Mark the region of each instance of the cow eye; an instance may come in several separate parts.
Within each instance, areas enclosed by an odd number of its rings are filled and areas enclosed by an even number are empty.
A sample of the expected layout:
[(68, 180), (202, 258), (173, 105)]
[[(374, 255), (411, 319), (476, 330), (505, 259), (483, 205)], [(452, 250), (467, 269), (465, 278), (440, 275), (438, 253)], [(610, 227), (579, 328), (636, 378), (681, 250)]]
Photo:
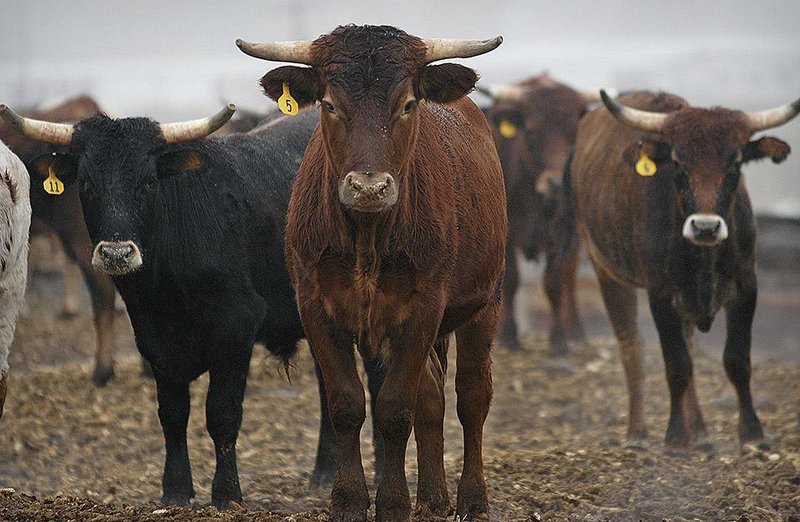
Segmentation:
[(417, 100), (409, 100), (405, 105), (404, 110), (404, 114), (408, 114), (416, 107), (418, 103)]
[(321, 104), (324, 109), (325, 110), (330, 113), (335, 113), (335, 107), (329, 102), (325, 100), (322, 100)]

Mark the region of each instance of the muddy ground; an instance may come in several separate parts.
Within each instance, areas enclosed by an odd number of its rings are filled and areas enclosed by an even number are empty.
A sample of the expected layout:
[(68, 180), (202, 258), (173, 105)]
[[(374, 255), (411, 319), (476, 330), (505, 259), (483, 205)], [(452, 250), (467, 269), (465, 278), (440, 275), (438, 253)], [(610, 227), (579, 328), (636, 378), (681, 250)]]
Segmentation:
[[(755, 333), (753, 387), (757, 410), (768, 433), (769, 449), (740, 448), (736, 436), (737, 406), (734, 392), (725, 377), (715, 336), (700, 337), (700, 351), (694, 359), (698, 390), (714, 451), (665, 452), (662, 440), (668, 413), (667, 389), (658, 345), (651, 339), (646, 349), (646, 418), (650, 433), (649, 448), (636, 450), (624, 447), (627, 401), (621, 367), (590, 272), (582, 274), (579, 297), (591, 336), (588, 343), (572, 345), (571, 355), (560, 361), (546, 356), (545, 307), (537, 279), (529, 274), (527, 292), (520, 300), (526, 317), (525, 352), (512, 353), (500, 347), (494, 350), (495, 394), (485, 433), (485, 469), (494, 520), (751, 520), (800, 521), (800, 354), (791, 347), (797, 347), (798, 294), (796, 274), (772, 275), (778, 280), (761, 297), (769, 320), (782, 316)], [(308, 486), (318, 435), (317, 389), (307, 348), (303, 347), (288, 382), (277, 363), (258, 348), (253, 359), (238, 450), (244, 505), (221, 515), (209, 505), (214, 460), (212, 443), (205, 430), (203, 402), (207, 378), (193, 384), (189, 442), (197, 498), (191, 510), (158, 506), (164, 440), (157, 420), (154, 383), (140, 376), (130, 328), (124, 315), (119, 316), (116, 330), (117, 378), (102, 390), (89, 385), (93, 336), (90, 313), (58, 319), (59, 274), (37, 273), (32, 279), (28, 305), (12, 349), (9, 397), (0, 427), (0, 489), (0, 506), (1, 520), (325, 520), (329, 490)], [(451, 359), (446, 420), (445, 463), (453, 503), (461, 463), (461, 433), (455, 413)], [(362, 439), (368, 482), (372, 475), (371, 426), (365, 423)], [(406, 461), (413, 502), (416, 473), (413, 436)], [(642, 325), (652, 322), (643, 314)]]

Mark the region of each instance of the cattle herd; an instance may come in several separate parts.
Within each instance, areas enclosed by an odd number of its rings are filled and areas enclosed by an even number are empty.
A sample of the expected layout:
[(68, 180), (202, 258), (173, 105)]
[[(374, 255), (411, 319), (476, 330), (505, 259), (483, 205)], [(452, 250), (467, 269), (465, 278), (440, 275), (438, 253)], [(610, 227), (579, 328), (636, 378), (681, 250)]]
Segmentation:
[(0, 403), (0, 417), (8, 385), (8, 352), (26, 285), (28, 233), (54, 232), (83, 273), (92, 299), (97, 339), (94, 384), (103, 386), (114, 376), (110, 347), (116, 290), (125, 302), (140, 353), (153, 374), (165, 444), (162, 503), (185, 505), (195, 496), (187, 446), (190, 381), (209, 372), (205, 414), (217, 461), (210, 496), (220, 510), (242, 500), (235, 452), (253, 343), (263, 342), (272, 354), (288, 366), (302, 338), (311, 346), (320, 392), (320, 436), (312, 482), (331, 485), (331, 520), (365, 520), (370, 504), (359, 439), (367, 405), (356, 365), (356, 350), (367, 370), (376, 452), (376, 520), (409, 520), (412, 510), (404, 465), (409, 436), (415, 433), (419, 471), (415, 513), (423, 518), (452, 514), (443, 461), (444, 380), (450, 336), (455, 333), (457, 414), (463, 430), (463, 466), (454, 512), (462, 521), (487, 518), (489, 510), (482, 458), (483, 429), (492, 396), (491, 349), (494, 340), (512, 350), (519, 347), (513, 300), (518, 284), (518, 255), (546, 258), (544, 286), (552, 309), (550, 356), (566, 355), (569, 341), (584, 338), (575, 295), (579, 245), (588, 251), (619, 346), (629, 393), (628, 440), (635, 447), (645, 436), (636, 289), (645, 288), (661, 343), (671, 403), (665, 443), (677, 449), (702, 442), (706, 429), (694, 388), (691, 357), (695, 327), (707, 332), (721, 308), (728, 322), (723, 366), (738, 395), (740, 442), (759, 442), (764, 436), (750, 392), (751, 325), (756, 304), (755, 223), (740, 167), (763, 157), (779, 163), (789, 155), (789, 146), (777, 138), (752, 136), (793, 119), (800, 111), (800, 101), (762, 112), (696, 108), (675, 94), (630, 91), (618, 97), (602, 91), (582, 93), (543, 75), (513, 85), (476, 87), (493, 102), (483, 113), (467, 96), (479, 78), (471, 68), (438, 60), (474, 57), (500, 46), (502, 37), (481, 41), (419, 38), (389, 26), (343, 26), (312, 41), (235, 43), (244, 53), (262, 60), (294, 63), (268, 71), (260, 83), (287, 115), (228, 130), (235, 106), (199, 120), (161, 124), (145, 117), (111, 118), (91, 99), (81, 97), (49, 111), (19, 112), (0, 104)]

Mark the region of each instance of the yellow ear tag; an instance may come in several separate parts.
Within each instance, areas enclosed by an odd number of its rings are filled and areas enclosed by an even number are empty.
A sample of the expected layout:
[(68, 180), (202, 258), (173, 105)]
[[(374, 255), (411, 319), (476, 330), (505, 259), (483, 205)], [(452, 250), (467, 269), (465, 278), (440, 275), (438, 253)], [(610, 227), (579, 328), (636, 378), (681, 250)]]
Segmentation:
[(290, 93), (288, 84), (284, 81), (282, 85), (283, 92), (277, 101), (280, 111), (284, 114), (293, 116), (298, 114), (299, 108), (297, 103)]
[(64, 191), (64, 185), (62, 181), (58, 179), (51, 165), (48, 169), (48, 177), (44, 180), (43, 185), (44, 190), (49, 194), (54, 195), (61, 195)]
[(652, 176), (657, 172), (657, 167), (655, 163), (649, 158), (645, 152), (642, 152), (640, 158), (635, 165), (635, 169), (637, 173), (641, 176), (646, 177)]
[(499, 131), (501, 135), (505, 138), (510, 139), (516, 136), (518, 131), (517, 127), (514, 124), (507, 120), (504, 119), (499, 122)]

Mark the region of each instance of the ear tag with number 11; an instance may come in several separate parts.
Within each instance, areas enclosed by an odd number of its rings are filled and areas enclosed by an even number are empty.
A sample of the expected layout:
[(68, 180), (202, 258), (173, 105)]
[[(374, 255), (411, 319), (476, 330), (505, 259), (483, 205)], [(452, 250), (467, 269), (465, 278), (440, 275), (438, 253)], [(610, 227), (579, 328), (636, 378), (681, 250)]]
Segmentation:
[(49, 194), (54, 195), (61, 195), (64, 191), (64, 185), (62, 181), (58, 179), (52, 166), (48, 166), (48, 177), (44, 180), (43, 185), (44, 190)]
[(657, 167), (654, 161), (649, 158), (645, 152), (642, 152), (640, 158), (637, 162), (635, 166), (636, 171), (640, 176), (647, 177), (652, 176), (657, 172)]
[(298, 114), (299, 109), (296, 101), (291, 94), (287, 83), (283, 82), (282, 86), (283, 92), (277, 101), (280, 110), (283, 114), (293, 116)]

